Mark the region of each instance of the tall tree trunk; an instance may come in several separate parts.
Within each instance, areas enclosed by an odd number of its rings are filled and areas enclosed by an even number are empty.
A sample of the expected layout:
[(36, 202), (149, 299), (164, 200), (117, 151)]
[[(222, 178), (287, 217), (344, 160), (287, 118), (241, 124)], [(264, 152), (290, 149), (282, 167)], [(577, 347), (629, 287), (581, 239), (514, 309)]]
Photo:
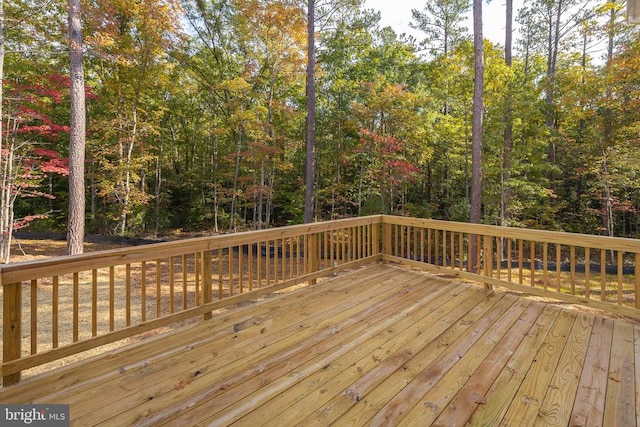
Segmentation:
[[(505, 117), (504, 146), (501, 181), (501, 212), (500, 225), (505, 225), (510, 218), (510, 210), (511, 188), (509, 183), (510, 179), (511, 158), (511, 154), (513, 142), (513, 89), (511, 80), (509, 80), (506, 96), (505, 107)], [(510, 70), (512, 66), (512, 34), (513, 12), (513, 0), (506, 0), (506, 7), (505, 56), (505, 64)]]
[(548, 45), (547, 68), (547, 75), (546, 110), (546, 125), (549, 130), (549, 137), (548, 160), (551, 166), (550, 181), (550, 188), (555, 191), (557, 178), (555, 170), (556, 160), (556, 147), (555, 143), (556, 137), (555, 108), (555, 78), (558, 52), (560, 37), (560, 29), (563, 6), (563, 1), (559, 0), (557, 4), (557, 12), (554, 21), (552, 12), (549, 14)]
[(84, 183), (85, 143), (85, 134), (86, 122), (82, 38), (81, 8), (80, 0), (68, 0), (68, 22), (70, 69), (70, 97), (71, 103), (69, 161), (69, 208), (67, 234), (67, 254), (78, 254), (83, 253), (85, 214), (85, 187)]
[(233, 190), (231, 203), (229, 231), (234, 231), (235, 221), (237, 194), (239, 173), (240, 159), (242, 152), (242, 144), (244, 129), (242, 124), (240, 124), (238, 134), (238, 140), (235, 164), (233, 184)]
[[(482, 15), (482, 0), (473, 0), (473, 7), (474, 43), (475, 59), (474, 82), (473, 108), (472, 131), (472, 182), (470, 223), (480, 223), (481, 217), (482, 170), (482, 142), (483, 120), (484, 55), (483, 40)], [(471, 271), (478, 272), (479, 266), (479, 260), (477, 250), (477, 243), (478, 236), (472, 236), (472, 250), (470, 263)]]
[[(10, 191), (7, 181), (9, 176), (5, 173), (8, 166), (8, 159), (3, 160), (3, 157), (0, 155), (0, 173), (2, 173), (2, 178), (0, 182), (0, 262), (9, 262), (10, 254), (11, 231), (12, 231), (9, 221), (10, 217), (9, 206), (9, 201)], [(4, 0), (0, 0), (0, 153), (5, 149), (4, 129), (3, 104), (3, 74), (5, 49), (4, 34), (4, 10), (3, 6)]]
[[(603, 158), (601, 170), (603, 189), (601, 198), (602, 224), (602, 234), (613, 237), (614, 232), (611, 182), (608, 164), (609, 148), (611, 145), (613, 126), (613, 113), (611, 108), (607, 106), (604, 112), (604, 139)], [(608, 34), (607, 63), (606, 65), (607, 71), (604, 78), (609, 78), (609, 71), (612, 65), (614, 44), (616, 11), (611, 7)], [(607, 84), (606, 98), (608, 104), (613, 96), (610, 85)]]
[(304, 223), (313, 223), (314, 178), (314, 163), (315, 141), (315, 95), (316, 91), (315, 82), (315, 0), (308, 0), (308, 18), (307, 29), (308, 33), (307, 82), (306, 88), (307, 102), (306, 137), (306, 157), (305, 180), (306, 187), (305, 194), (305, 204)]

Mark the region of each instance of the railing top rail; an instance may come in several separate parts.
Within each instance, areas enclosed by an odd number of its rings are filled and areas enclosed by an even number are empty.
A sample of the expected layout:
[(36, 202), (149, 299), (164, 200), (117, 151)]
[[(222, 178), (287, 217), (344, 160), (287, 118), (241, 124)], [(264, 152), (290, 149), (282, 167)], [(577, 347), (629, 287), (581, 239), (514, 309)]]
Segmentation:
[(100, 251), (78, 255), (63, 256), (47, 259), (0, 265), (0, 281), (3, 285), (31, 280), (42, 277), (61, 275), (94, 269), (138, 262), (148, 261), (202, 251), (214, 250), (251, 244), (268, 240), (273, 240), (336, 230), (347, 227), (354, 227), (381, 223), (381, 215), (364, 217), (352, 218), (319, 223), (297, 225), (261, 230), (174, 241), (124, 248)]
[(385, 215), (381, 218), (383, 223), (430, 228), (434, 229), (500, 237), (558, 244), (596, 249), (615, 250), (632, 253), (640, 253), (640, 239), (600, 236), (575, 233), (561, 232), (479, 224), (464, 223), (438, 220), (413, 218)]

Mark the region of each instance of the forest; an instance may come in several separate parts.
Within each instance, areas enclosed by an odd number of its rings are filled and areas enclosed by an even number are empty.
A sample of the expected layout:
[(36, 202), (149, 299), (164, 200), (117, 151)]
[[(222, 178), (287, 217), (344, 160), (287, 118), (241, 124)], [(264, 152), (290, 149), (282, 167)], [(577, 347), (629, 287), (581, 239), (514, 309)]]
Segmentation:
[[(220, 232), (266, 228), (304, 222), (307, 41), (307, 1), (290, 0), (82, 0), (82, 24), (86, 114), (86, 155), (85, 170), (86, 232), (125, 236), (154, 236), (195, 231)], [(495, 25), (518, 28), (503, 46), (484, 40), (484, 106), (481, 222), (489, 224), (640, 238), (640, 29), (627, 23), (625, 1), (531, 0), (510, 14), (495, 17)], [(315, 8), (315, 129), (313, 218), (317, 221), (380, 213), (469, 222), (474, 61), (473, 33), (464, 26), (472, 4), (463, 0), (425, 0), (423, 8), (412, 11), (411, 25), (422, 33), (421, 40), (381, 26), (379, 12), (367, 8), (363, 0), (317, 0)], [(1, 20), (3, 50), (1, 171), (3, 233), (25, 227), (35, 230), (65, 231), (69, 212), (70, 72), (66, 0), (3, 0)]]

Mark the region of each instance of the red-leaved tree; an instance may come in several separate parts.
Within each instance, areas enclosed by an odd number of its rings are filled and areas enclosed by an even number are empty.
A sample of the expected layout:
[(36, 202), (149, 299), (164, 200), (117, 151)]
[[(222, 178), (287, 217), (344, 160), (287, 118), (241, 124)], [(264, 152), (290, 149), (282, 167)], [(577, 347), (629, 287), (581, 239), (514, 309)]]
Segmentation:
[(14, 210), (16, 199), (21, 198), (56, 198), (43, 187), (43, 181), (51, 175), (68, 175), (68, 160), (62, 157), (57, 150), (51, 148), (62, 133), (68, 133), (70, 127), (55, 123), (53, 118), (45, 111), (51, 111), (51, 106), (62, 102), (65, 96), (65, 87), (68, 87), (68, 79), (57, 75), (41, 77), (37, 82), (5, 84), (7, 104), (3, 110), (2, 133), (0, 144), (0, 259), (9, 263), (12, 234), (14, 230), (25, 227), (34, 220), (47, 217), (47, 212), (30, 213), (17, 219)]
[(380, 135), (365, 129), (360, 129), (361, 153), (364, 159), (363, 165), (366, 172), (363, 176), (363, 186), (367, 185), (370, 197), (375, 193), (380, 197), (383, 213), (391, 213), (403, 208), (404, 196), (410, 183), (415, 181), (420, 171), (419, 167), (407, 158), (406, 153), (405, 142), (400, 139), (387, 135)]

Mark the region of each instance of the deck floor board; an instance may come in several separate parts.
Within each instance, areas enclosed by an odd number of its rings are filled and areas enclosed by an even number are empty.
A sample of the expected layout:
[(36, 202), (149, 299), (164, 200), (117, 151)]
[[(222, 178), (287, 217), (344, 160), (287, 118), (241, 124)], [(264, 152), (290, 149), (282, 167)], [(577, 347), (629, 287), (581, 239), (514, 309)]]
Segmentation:
[(172, 425), (263, 425), (267, 426), (386, 425), (428, 426), (469, 425), (558, 425), (636, 425), (639, 416), (640, 328), (632, 324), (537, 301), (412, 269), (385, 264), (361, 268), (291, 292), (275, 294), (223, 310), (211, 319), (159, 335), (129, 346), (28, 379), (0, 391), (0, 403), (69, 403), (72, 425)]

